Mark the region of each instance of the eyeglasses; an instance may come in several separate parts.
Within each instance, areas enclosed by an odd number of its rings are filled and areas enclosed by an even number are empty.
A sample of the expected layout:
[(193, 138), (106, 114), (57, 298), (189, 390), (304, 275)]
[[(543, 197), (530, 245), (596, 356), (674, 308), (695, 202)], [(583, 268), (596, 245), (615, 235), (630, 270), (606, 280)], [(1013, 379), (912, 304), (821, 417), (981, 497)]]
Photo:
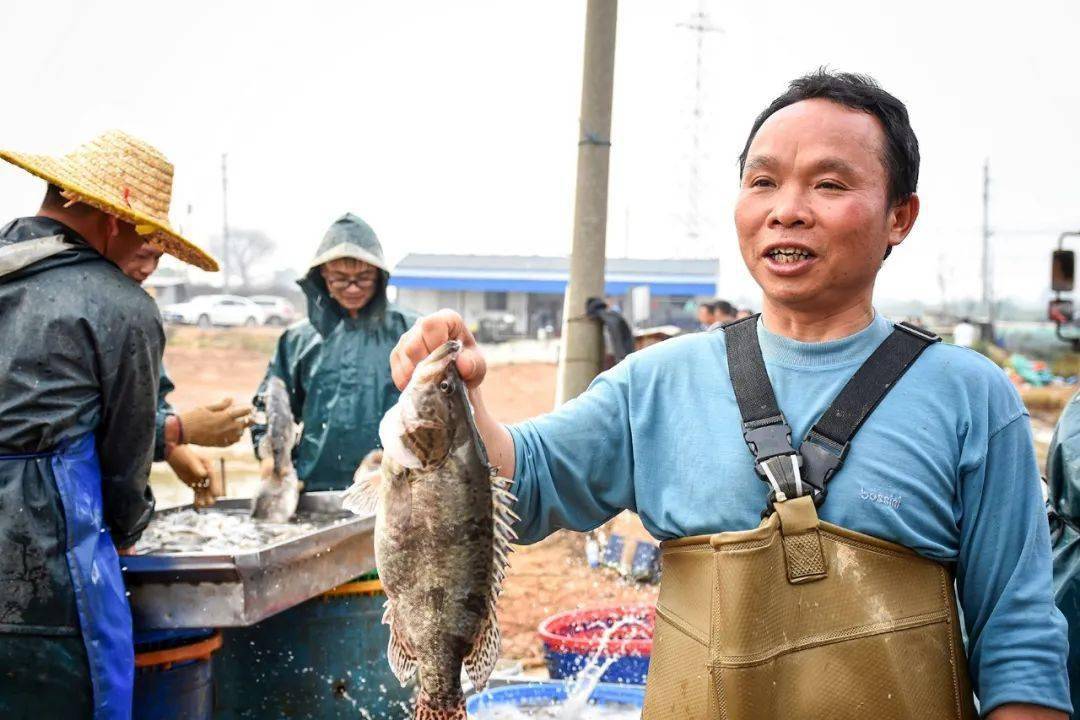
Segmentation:
[(369, 289), (375, 285), (377, 280), (377, 275), (372, 274), (362, 276), (353, 278), (331, 277), (326, 278), (327, 285), (332, 289), (340, 291), (347, 289), (350, 285), (354, 285), (361, 290)]

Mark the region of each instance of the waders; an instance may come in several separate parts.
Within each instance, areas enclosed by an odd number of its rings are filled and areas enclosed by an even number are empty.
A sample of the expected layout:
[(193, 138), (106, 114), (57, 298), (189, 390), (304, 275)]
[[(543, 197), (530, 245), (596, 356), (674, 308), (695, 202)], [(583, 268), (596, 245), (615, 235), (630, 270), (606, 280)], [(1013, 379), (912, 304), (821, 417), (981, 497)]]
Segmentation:
[(726, 326), (728, 365), (748, 447), (754, 455), (757, 472), (771, 487), (766, 517), (756, 529), (683, 538), (662, 543), (663, 571), (643, 720), (751, 720), (775, 718), (846, 720), (967, 720), (976, 718), (958, 620), (952, 573), (946, 565), (922, 557), (902, 546), (821, 521), (815, 509), (825, 501), (828, 481), (841, 468), (851, 440), (870, 413), (925, 348), (940, 338), (904, 322), (874, 351), (808, 433), (797, 451), (791, 446), (791, 430), (778, 406), (761, 356), (755, 316)]

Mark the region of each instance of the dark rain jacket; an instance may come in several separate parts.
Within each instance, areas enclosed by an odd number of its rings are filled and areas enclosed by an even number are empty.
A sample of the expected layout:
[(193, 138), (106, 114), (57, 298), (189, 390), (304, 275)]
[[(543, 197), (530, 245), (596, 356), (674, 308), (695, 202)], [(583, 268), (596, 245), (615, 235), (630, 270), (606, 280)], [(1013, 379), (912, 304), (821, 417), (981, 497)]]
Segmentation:
[[(390, 377), (389, 356), (398, 339), (413, 323), (418, 315), (389, 303), (385, 294), (389, 278), (379, 241), (370, 227), (359, 218), (348, 213), (333, 224), (317, 250), (315, 263), (298, 283), (307, 297), (308, 319), (289, 327), (279, 340), (274, 358), (253, 402), (257, 411), (265, 410), (261, 395), (270, 376), (280, 377), (289, 391), (295, 421), (303, 423), (303, 431), (293, 459), (305, 491), (346, 489), (352, 482), (353, 475), (362, 458), (378, 444), (378, 425), (384, 413), (395, 404), (400, 394)], [(380, 267), (380, 279), (373, 298), (353, 320), (329, 294), (318, 267), (334, 256), (355, 257)], [(256, 450), (265, 431), (265, 425), (253, 425), (251, 434)], [(334, 253), (336, 248), (345, 248), (341, 254)]]
[(1073, 708), (1080, 708), (1080, 392), (1074, 395), (1060, 418), (1048, 452), (1047, 471), (1051, 533), (1053, 551), (1055, 602), (1068, 622), (1070, 655), (1068, 663)]
[[(51, 465), (45, 454), (91, 434), (99, 460), (104, 524), (119, 547), (133, 545), (151, 517), (155, 503), (148, 482), (153, 446), (158, 377), (164, 340), (159, 313), (151, 297), (65, 225), (50, 219), (34, 217), (15, 220), (0, 230), (0, 536), (0, 635), (76, 637), (80, 634), (76, 601), (65, 553), (65, 515)], [(36, 239), (53, 237), (64, 247), (41, 258), (32, 250), (44, 244)], [(0, 663), (14, 661), (0, 653)]]

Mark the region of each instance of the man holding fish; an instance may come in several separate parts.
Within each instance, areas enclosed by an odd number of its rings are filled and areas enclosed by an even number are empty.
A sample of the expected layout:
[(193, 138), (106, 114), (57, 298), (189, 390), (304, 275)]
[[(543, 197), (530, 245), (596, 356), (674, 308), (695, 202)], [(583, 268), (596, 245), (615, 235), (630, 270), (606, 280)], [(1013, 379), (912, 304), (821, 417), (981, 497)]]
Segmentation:
[[(664, 568), (644, 718), (974, 718), (973, 691), (984, 715), (994, 720), (1065, 718), (1070, 709), (1065, 621), (1052, 602), (1050, 543), (1027, 412), (1008, 380), (991, 362), (969, 350), (941, 344), (932, 333), (888, 320), (873, 310), (873, 288), (884, 259), (908, 236), (918, 215), (918, 145), (904, 104), (864, 76), (820, 71), (796, 80), (755, 121), (740, 159), (741, 185), (734, 218), (743, 260), (763, 293), (763, 313), (714, 331), (672, 340), (637, 353), (596, 379), (586, 392), (550, 414), (505, 427), (485, 409), (482, 392), (486, 363), (460, 316), (450, 310), (429, 315), (405, 334), (390, 357), (394, 380), (402, 389), (453, 341), (457, 374), (467, 384), (475, 420), (492, 465), (514, 485), (517, 534), (533, 543), (561, 527), (585, 532), (629, 508), (664, 545)], [(415, 463), (417, 439), (431, 435), (438, 418), (399, 412), (385, 453), (397, 466)], [(428, 510), (398, 492), (396, 504), (385, 498), (379, 523), (401, 527), (402, 517)], [(410, 618), (390, 615), (394, 636), (407, 639)], [(968, 643), (959, 640), (957, 605), (962, 608)], [(420, 717), (463, 718), (449, 709)], [(421, 649), (406, 645), (405, 668)]]

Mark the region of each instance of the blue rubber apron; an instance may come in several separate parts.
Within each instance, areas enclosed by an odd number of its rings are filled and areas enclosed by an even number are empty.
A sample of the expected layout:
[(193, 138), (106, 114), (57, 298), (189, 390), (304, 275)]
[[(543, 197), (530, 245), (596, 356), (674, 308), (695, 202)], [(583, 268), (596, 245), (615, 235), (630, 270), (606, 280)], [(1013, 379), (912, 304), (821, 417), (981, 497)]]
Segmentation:
[[(63, 443), (56, 451), (48, 454), (63, 509), (66, 528), (65, 554), (75, 594), (81, 634), (88, 656), (94, 703), (94, 720), (127, 720), (131, 717), (134, 661), (131, 615), (117, 553), (110, 534), (104, 526), (101, 476), (94, 434), (88, 433)], [(0, 456), (0, 460), (32, 457), (22, 456)]]

